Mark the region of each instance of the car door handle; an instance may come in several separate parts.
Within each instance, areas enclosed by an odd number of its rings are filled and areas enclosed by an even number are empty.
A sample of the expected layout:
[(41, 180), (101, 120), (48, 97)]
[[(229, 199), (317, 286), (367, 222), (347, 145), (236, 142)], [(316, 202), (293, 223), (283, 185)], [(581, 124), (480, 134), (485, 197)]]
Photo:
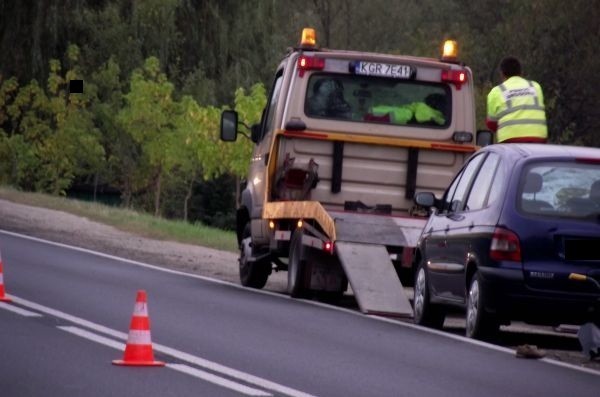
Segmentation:
[(474, 222), (471, 222), (471, 223), (468, 228), (470, 229), (474, 228), (475, 224), (474, 226)]
[(446, 233), (449, 232), (450, 228), (449, 225), (446, 225), (445, 231)]

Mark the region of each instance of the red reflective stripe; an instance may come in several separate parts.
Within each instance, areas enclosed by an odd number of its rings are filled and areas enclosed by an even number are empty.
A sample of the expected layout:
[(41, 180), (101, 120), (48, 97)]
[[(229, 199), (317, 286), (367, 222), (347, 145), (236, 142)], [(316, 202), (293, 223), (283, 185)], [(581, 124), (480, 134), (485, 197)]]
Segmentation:
[(154, 361), (154, 357), (152, 347), (151, 345), (127, 345), (124, 354), (124, 361), (129, 362), (143, 362)]
[(472, 146), (456, 145), (446, 144), (432, 143), (431, 146), (432, 149), (449, 150), (464, 152), (471, 152), (475, 150)]
[(576, 158), (576, 161), (579, 162), (595, 164), (600, 164), (600, 158)]
[(293, 132), (285, 130), (283, 134), (286, 136), (293, 137), (305, 138), (310, 139), (327, 139), (329, 135), (325, 134), (312, 133), (304, 132)]
[(149, 318), (145, 317), (133, 316), (131, 320), (130, 329), (135, 330), (149, 330), (150, 328)]
[(546, 138), (534, 137), (513, 137), (515, 138), (510, 138), (500, 142), (501, 143), (546, 143), (547, 139)]

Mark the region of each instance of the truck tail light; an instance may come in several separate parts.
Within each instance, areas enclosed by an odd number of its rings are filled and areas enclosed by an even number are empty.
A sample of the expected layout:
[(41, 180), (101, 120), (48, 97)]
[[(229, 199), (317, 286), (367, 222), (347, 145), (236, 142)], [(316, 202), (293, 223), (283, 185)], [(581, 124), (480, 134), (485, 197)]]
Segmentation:
[(441, 75), (441, 80), (444, 82), (454, 83), (458, 91), (462, 85), (467, 82), (467, 75), (466, 71), (462, 70), (442, 70)]
[(325, 58), (319, 58), (312, 56), (301, 55), (298, 59), (298, 64), (299, 76), (302, 77), (306, 71), (311, 70), (323, 70), (325, 66)]
[(507, 229), (501, 228), (496, 228), (494, 231), (491, 242), (490, 251), (490, 256), (493, 260), (500, 261), (506, 260), (511, 261), (521, 262), (522, 259), (521, 254), (520, 241), (518, 236), (513, 232)]
[(330, 254), (333, 254), (334, 250), (334, 243), (330, 241), (324, 241), (323, 243), (323, 247), (322, 247), (324, 251)]

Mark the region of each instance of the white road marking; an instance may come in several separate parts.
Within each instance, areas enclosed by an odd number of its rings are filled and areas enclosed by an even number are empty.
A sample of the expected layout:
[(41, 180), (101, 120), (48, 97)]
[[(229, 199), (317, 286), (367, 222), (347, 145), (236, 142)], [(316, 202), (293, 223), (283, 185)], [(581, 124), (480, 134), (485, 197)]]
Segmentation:
[[(100, 257), (106, 258), (154, 270), (203, 280), (209, 282), (228, 286), (246, 291), (248, 293), (254, 293), (266, 295), (278, 298), (320, 307), (330, 310), (338, 311), (353, 315), (393, 324), (403, 327), (414, 329), (465, 343), (470, 344), (513, 355), (515, 354), (515, 350), (507, 348), (449, 333), (389, 318), (374, 316), (367, 316), (360, 312), (353, 310), (315, 301), (295, 299), (282, 294), (269, 291), (246, 288), (238, 284), (203, 276), (183, 272), (164, 268), (95, 251), (65, 244), (42, 239), (8, 231), (0, 229), (0, 233), (46, 244), (90, 254)], [(600, 376), (600, 372), (555, 360), (546, 358), (540, 361), (575, 370)]]
[(121, 351), (125, 350), (125, 344), (96, 334), (82, 329), (77, 327), (71, 326), (58, 326), (57, 328), (70, 333), (92, 341)]
[[(4, 302), (0, 302), (0, 308), (13, 312), (26, 317), (42, 317), (42, 315), (38, 313), (32, 312), (9, 304)], [(12, 295), (11, 298), (12, 300)]]
[[(207, 372), (192, 368), (186, 365), (176, 364), (167, 364), (167, 367), (172, 368), (172, 369), (220, 386), (224, 387), (249, 396), (271, 396), (273, 395), (261, 390), (251, 388), (241, 384), (230, 381), (226, 379)], [(58, 328), (64, 331), (106, 346), (122, 351), (125, 349), (125, 344), (96, 334), (77, 327), (69, 326), (59, 326)]]
[(182, 364), (167, 364), (167, 367), (175, 370), (201, 379), (241, 393), (252, 396), (271, 396), (273, 395), (261, 390), (251, 388), (225, 379), (204, 371)]
[[(180, 360), (244, 382), (256, 386), (283, 394), (292, 397), (315, 397), (315, 396), (244, 372), (192, 355), (188, 353), (159, 344), (153, 342), (153, 350), (176, 358)], [(45, 313), (51, 316), (63, 319), (91, 330), (123, 340), (127, 340), (128, 334), (121, 332), (112, 329), (72, 315), (27, 300), (13, 295), (11, 296), (13, 301), (22, 305)], [(107, 339), (102, 337), (98, 336), (100, 338)]]

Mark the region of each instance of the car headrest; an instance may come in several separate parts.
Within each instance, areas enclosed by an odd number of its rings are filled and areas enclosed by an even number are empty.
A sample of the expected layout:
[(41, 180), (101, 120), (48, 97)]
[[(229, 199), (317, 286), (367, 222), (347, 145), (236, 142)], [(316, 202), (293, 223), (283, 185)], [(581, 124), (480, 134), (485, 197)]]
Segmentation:
[(525, 183), (524, 188), (524, 193), (537, 193), (541, 190), (543, 182), (543, 178), (542, 177), (539, 173), (531, 172), (527, 174)]

